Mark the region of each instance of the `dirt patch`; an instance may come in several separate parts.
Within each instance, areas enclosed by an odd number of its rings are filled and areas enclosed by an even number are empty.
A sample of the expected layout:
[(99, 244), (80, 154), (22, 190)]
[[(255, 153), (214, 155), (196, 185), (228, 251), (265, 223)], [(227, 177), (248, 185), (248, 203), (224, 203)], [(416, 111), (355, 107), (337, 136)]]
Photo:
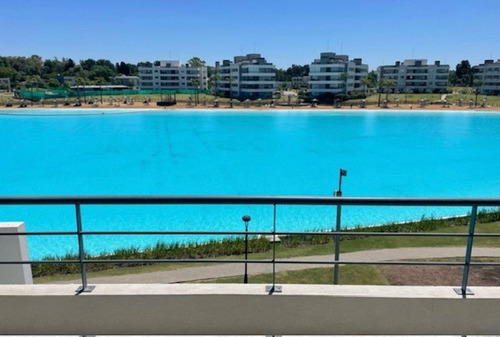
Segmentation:
[[(441, 286), (460, 286), (462, 281), (463, 267), (453, 266), (381, 266), (380, 268), (391, 285), (418, 285)], [(468, 286), (500, 286), (500, 267), (496, 266), (486, 266), (482, 267), (472, 266), (469, 271)]]

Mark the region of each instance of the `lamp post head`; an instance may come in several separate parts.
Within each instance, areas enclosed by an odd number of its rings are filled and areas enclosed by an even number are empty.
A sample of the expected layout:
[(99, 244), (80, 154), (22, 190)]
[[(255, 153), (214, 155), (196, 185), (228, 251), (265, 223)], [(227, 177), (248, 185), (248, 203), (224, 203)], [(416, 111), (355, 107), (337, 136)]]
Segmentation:
[(242, 218), (243, 221), (245, 222), (249, 222), (251, 219), (252, 218), (248, 215), (244, 215)]

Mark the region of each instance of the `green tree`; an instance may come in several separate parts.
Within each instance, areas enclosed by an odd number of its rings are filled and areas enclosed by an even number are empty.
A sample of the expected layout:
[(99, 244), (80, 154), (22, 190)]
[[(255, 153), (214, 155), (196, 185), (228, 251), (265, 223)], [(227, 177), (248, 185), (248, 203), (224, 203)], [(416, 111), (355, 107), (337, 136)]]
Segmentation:
[(32, 55), (31, 57), (27, 59), (27, 67), (26, 71), (27, 75), (37, 75), (41, 76), (42, 74), (43, 66), (43, 62), (41, 57), (37, 55)]
[(384, 89), (385, 87), (386, 96), (386, 100), (388, 100), (389, 88), (390, 86), (394, 86), (395, 84), (396, 83), (392, 80), (384, 78), (381, 78), (381, 79), (378, 83), (379, 88), (378, 89), (379, 96), (378, 99), (378, 105), (380, 108), (381, 95), (383, 91), (384, 93)]
[(287, 82), (288, 81), (292, 81), (293, 77), (297, 77), (306, 76), (309, 74), (309, 65), (303, 65), (305, 66), (297, 65), (293, 64), (292, 66), (288, 68), (285, 72)]
[(450, 69), (448, 79), (449, 85), (454, 86), (456, 86), (458, 84), (459, 80), (457, 76), (457, 75), (456, 71)]
[(191, 84), (195, 89), (195, 105), (198, 105), (199, 103), (199, 98), (198, 100), (199, 93), (200, 79), (198, 78), (194, 78), (191, 80)]
[(470, 64), (468, 60), (462, 60), (460, 64), (457, 64), (456, 69), (456, 75), (460, 82), (463, 86), (473, 86), (474, 75), (475, 71), (470, 65)]
[(153, 64), (151, 62), (147, 61), (145, 62), (140, 62), (136, 65), (139, 67), (152, 67)]
[(361, 82), (363, 86), (363, 94), (365, 95), (367, 94), (367, 90), (366, 89), (371, 87), (372, 82), (371, 81), (369, 78), (365, 78), (361, 80)]
[(379, 84), (378, 83), (377, 73), (373, 70), (368, 73), (367, 78), (370, 82), (371, 83), (371, 87), (375, 87)]
[(41, 88), (45, 87), (45, 84), (40, 75), (29, 75), (25, 81), (26, 87), (35, 88)]
[(197, 68), (200, 67), (204, 67), (206, 64), (206, 62), (198, 57), (194, 57), (187, 61), (187, 64), (191, 67)]
[(115, 67), (118, 74), (123, 74), (129, 76), (131, 75), (131, 70), (130, 65), (122, 61), (118, 64), (117, 62), (115, 66)]
[(480, 92), (480, 88), (484, 83), (483, 81), (478, 79), (479, 80), (474, 80), (473, 85), (474, 83), (475, 91), (475, 106), (477, 106), (477, 104), (478, 96)]
[(213, 73), (209, 79), (209, 85), (211, 89), (213, 89), (214, 94), (217, 98), (218, 94), (218, 81), (220, 80), (220, 76), (216, 73)]
[(109, 81), (110, 77), (115, 76), (115, 72), (111, 69), (108, 67), (101, 65), (95, 65), (89, 73), (89, 77), (91, 80), (95, 80), (100, 77), (106, 79), (104, 80)]
[[(75, 67), (76, 65), (74, 61), (70, 58), (64, 62), (64, 67), (64, 71), (67, 71)], [(64, 59), (62, 60), (64, 61)]]
[(0, 66), (0, 78), (9, 78), (12, 84), (17, 81), (18, 74), (16, 70), (10, 67), (6, 67)]
[(276, 81), (279, 82), (287, 81), (288, 77), (289, 79), (291, 82), (291, 78), (289, 78), (286, 73), (286, 71), (282, 69), (277, 69), (277, 68), (273, 71), (275, 71)]
[(92, 59), (88, 59), (86, 60), (80, 60), (80, 65), (83, 70), (91, 71), (94, 66), (96, 65), (96, 61)]
[(51, 88), (56, 88), (60, 86), (60, 84), (58, 80), (54, 78), (50, 78), (48, 82), (48, 86)]
[(345, 94), (347, 94), (347, 82), (348, 76), (347, 72), (342, 72), (339, 76), (339, 80), (342, 81), (342, 92)]

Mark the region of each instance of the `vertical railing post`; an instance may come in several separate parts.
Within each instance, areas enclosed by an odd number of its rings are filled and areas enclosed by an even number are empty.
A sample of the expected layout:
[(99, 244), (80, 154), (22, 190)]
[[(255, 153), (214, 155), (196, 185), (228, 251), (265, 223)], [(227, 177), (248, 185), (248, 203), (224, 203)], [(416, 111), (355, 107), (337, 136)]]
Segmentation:
[(275, 288), (276, 282), (276, 266), (275, 262), (276, 256), (276, 204), (273, 204), (273, 253), (272, 262), (273, 270), (272, 274), (273, 279), (272, 284), (273, 289)]
[[(335, 245), (334, 258), (335, 262), (334, 269), (333, 283), (336, 285), (339, 284), (339, 264), (338, 264), (340, 253), (340, 236), (335, 234), (335, 241), (334, 239)], [(337, 204), (336, 219), (336, 227), (335, 231), (340, 233), (341, 227), (341, 203)], [(335, 197), (342, 197), (342, 192), (341, 188), (342, 182), (342, 177), (347, 175), (347, 171), (341, 168), (339, 174), (339, 189), (335, 193)]]
[(282, 286), (276, 286), (276, 204), (273, 204), (273, 221), (272, 242), (273, 247), (272, 256), (272, 285), (266, 285), (265, 290), (269, 295), (271, 295), (276, 292), (281, 294), (282, 290)]
[[(340, 251), (340, 237), (339, 235), (335, 235), (335, 244), (334, 259), (336, 263), (334, 266), (334, 278), (333, 282), (335, 285), (339, 284), (339, 265), (337, 262), (339, 261)], [(339, 204), (337, 205), (336, 218), (336, 232), (340, 232), (341, 226), (341, 205)], [(341, 197), (341, 191), (337, 191), (336, 195), (337, 197)]]
[(82, 281), (82, 285), (75, 291), (79, 292), (90, 292), (96, 287), (92, 286), (88, 286), (87, 282), (86, 267), (84, 260), (85, 258), (85, 254), (83, 237), (82, 230), (81, 213), (81, 209), (80, 204), (75, 204), (76, 221), (77, 227), (78, 244), (79, 250), (79, 257), (81, 273)]
[(454, 291), (465, 297), (467, 295), (475, 295), (471, 290), (467, 288), (468, 282), (468, 278), (470, 267), (474, 235), (475, 231), (476, 220), (477, 214), (477, 205), (474, 205), (471, 212), (469, 229), (468, 234), (466, 250), (464, 266), (461, 289), (456, 288)]

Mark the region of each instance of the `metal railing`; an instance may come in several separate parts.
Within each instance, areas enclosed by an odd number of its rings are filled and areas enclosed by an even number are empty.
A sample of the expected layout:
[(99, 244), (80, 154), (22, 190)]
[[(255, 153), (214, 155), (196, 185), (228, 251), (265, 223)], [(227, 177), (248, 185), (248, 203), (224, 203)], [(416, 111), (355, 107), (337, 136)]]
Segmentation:
[[(238, 263), (245, 264), (245, 271), (247, 263), (272, 264), (272, 285), (265, 288), (272, 292), (276, 291), (276, 264), (302, 264), (339, 266), (340, 265), (419, 265), (442, 266), (462, 266), (463, 270), (461, 287), (454, 290), (464, 297), (472, 293), (468, 287), (470, 266), (500, 266), (500, 262), (475, 262), (471, 260), (474, 237), (500, 237), (500, 233), (476, 233), (475, 229), (478, 207), (500, 207), (500, 199), (486, 198), (364, 198), (342, 197), (304, 197), (282, 196), (124, 196), (120, 197), (96, 196), (83, 197), (79, 196), (70, 196), (66, 197), (0, 197), (0, 205), (75, 205), (76, 231), (53, 231), (13, 233), (0, 233), (0, 236), (63, 235), (75, 235), (78, 239), (78, 260), (39, 260), (17, 261), (0, 261), (0, 265), (5, 264), (80, 264), (82, 284), (77, 291), (82, 292), (92, 291), (93, 287), (88, 285), (86, 268), (86, 264), (177, 263)], [(345, 261), (336, 258), (331, 261), (276, 260), (276, 245), (272, 244), (272, 259), (266, 259), (149, 259), (87, 259), (84, 244), (84, 236), (98, 236), (100, 235), (225, 235), (254, 236), (259, 235), (272, 236), (275, 243), (278, 236), (310, 235), (330, 236), (337, 238), (344, 236), (361, 236), (365, 237), (386, 236), (435, 237), (462, 237), (467, 239), (463, 262), (451, 261)], [(338, 211), (341, 206), (434, 206), (471, 207), (468, 233), (392, 232), (343, 231), (315, 232), (276, 231), (276, 208), (281, 205), (322, 206), (336, 206)], [(82, 229), (81, 205), (267, 205), (273, 207), (273, 231), (248, 231), (248, 218), (244, 217), (245, 231), (88, 231)]]

